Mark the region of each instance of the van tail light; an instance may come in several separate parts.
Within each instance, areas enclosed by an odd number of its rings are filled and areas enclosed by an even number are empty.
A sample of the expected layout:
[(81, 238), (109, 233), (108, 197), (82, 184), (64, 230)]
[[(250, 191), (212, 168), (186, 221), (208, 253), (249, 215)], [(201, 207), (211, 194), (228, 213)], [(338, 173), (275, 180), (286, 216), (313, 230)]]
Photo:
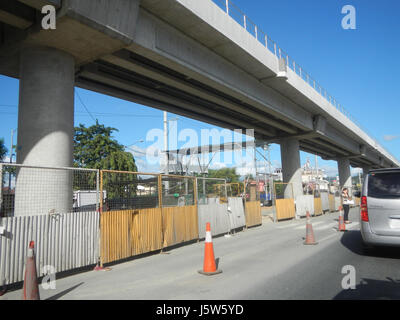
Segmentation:
[(365, 222), (369, 222), (368, 210), (367, 205), (367, 200), (366, 196), (363, 196), (361, 199), (360, 212), (361, 216), (361, 220)]

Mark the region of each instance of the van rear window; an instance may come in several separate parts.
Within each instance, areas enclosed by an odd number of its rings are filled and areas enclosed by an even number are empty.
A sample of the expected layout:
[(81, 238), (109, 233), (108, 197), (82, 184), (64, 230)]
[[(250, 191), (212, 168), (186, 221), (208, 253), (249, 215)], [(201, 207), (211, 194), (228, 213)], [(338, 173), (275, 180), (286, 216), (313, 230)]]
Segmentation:
[(370, 173), (368, 179), (368, 196), (378, 198), (400, 198), (400, 172), (383, 172), (381, 173)]

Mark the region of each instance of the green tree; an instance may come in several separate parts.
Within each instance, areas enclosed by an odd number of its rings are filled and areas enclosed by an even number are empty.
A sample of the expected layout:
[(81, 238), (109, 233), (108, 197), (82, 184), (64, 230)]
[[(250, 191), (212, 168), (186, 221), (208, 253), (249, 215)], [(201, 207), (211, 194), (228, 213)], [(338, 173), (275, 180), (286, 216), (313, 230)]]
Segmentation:
[[(225, 168), (216, 170), (212, 169), (208, 170), (208, 175), (205, 177), (209, 178), (226, 179), (227, 184), (228, 183), (232, 183), (239, 182), (239, 180), (240, 176), (236, 173), (236, 168)], [(206, 183), (206, 190), (205, 190), (207, 194), (219, 193), (224, 194), (224, 189), (217, 186), (218, 185), (222, 183), (222, 181), (218, 181), (208, 180), (204, 183)], [(203, 184), (202, 180), (198, 180), (198, 190), (202, 191), (203, 189)], [(203, 175), (198, 175), (201, 176)]]
[[(4, 144), (4, 140), (2, 137), (0, 140), (0, 161), (1, 163), (4, 159), (8, 151)], [(2, 179), (4, 181), (0, 181), (0, 188), (1, 188), (5, 181), (5, 175), (3, 172)], [(6, 170), (7, 172), (7, 169)]]
[(130, 171), (137, 171), (137, 169), (134, 158), (131, 153), (124, 151), (124, 146), (118, 143), (112, 136), (112, 132), (118, 131), (116, 128), (106, 127), (96, 120), (96, 124), (87, 128), (80, 123), (79, 127), (75, 127), (74, 146), (74, 166), (78, 167), (100, 169)]
[(230, 183), (239, 182), (239, 180), (240, 176), (236, 173), (236, 168), (224, 168), (222, 169), (214, 170), (210, 169), (208, 173), (207, 177), (212, 178), (217, 178), (226, 179), (227, 183)]
[(0, 140), (0, 161), (4, 161), (3, 160), (5, 157), (8, 151), (4, 144), (4, 140), (2, 137)]
[[(97, 169), (106, 170), (127, 171), (136, 172), (137, 168), (134, 158), (132, 154), (124, 151), (125, 147), (117, 142), (112, 135), (113, 131), (118, 131), (116, 128), (106, 127), (96, 120), (96, 124), (87, 128), (81, 124), (75, 128), (74, 143), (74, 166), (76, 167)], [(112, 173), (103, 174), (103, 186), (107, 193), (107, 200), (112, 200), (124, 198), (130, 198), (136, 194), (137, 176), (133, 175)], [(79, 188), (78, 181), (74, 181), (74, 187)], [(94, 176), (88, 179), (95, 182), (95, 175), (89, 173)]]

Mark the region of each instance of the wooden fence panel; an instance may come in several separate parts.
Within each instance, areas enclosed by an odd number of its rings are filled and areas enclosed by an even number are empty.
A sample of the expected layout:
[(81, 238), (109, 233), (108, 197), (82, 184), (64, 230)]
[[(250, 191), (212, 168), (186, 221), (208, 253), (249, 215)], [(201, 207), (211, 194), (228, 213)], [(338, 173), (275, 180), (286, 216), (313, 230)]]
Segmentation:
[(198, 227), (198, 223), (197, 206), (193, 206), (173, 207), (166, 207), (162, 209), (163, 221), (163, 247), (165, 248), (177, 244), (197, 239), (199, 238)]
[(314, 198), (314, 212), (315, 216), (323, 215), (321, 214), (323, 213), (322, 206), (322, 199), (320, 198)]
[(257, 226), (262, 224), (261, 207), (260, 201), (249, 201), (245, 202), (245, 211), (246, 223), (246, 227), (250, 227)]
[(335, 208), (335, 196), (333, 194), (329, 194), (329, 208), (330, 212), (332, 212), (336, 211)]
[(287, 219), (291, 219), (295, 217), (295, 206), (294, 199), (276, 199), (276, 220), (278, 221)]
[(105, 212), (101, 214), (101, 263), (107, 263), (128, 258), (137, 255), (162, 249), (162, 221), (161, 208), (153, 208), (151, 209), (129, 210)]

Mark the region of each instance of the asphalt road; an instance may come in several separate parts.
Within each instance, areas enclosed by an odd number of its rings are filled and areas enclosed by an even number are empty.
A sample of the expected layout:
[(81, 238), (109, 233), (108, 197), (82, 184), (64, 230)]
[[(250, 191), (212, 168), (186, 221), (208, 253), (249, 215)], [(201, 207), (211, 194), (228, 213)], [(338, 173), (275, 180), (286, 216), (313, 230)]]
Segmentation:
[[(400, 299), (400, 249), (382, 249), (367, 254), (363, 253), (358, 221), (358, 208), (350, 210), (350, 218), (353, 222), (345, 233), (341, 233), (336, 230), (338, 213), (331, 213), (312, 219), (313, 227), (318, 245), (314, 246), (303, 245), (305, 234), (305, 220), (269, 223), (267, 217), (263, 226), (254, 228), (238, 233), (230, 238), (221, 237), (213, 239), (215, 254), (219, 267), (224, 273), (210, 277), (200, 275), (197, 271), (202, 268), (203, 259), (204, 241), (174, 249), (165, 254), (155, 254), (112, 266), (112, 270), (105, 272), (90, 271), (56, 280), (56, 290), (40, 290), (41, 299), (144, 299), (169, 300), (167, 299), (232, 300), (256, 299), (260, 300), (279, 299)], [(342, 268), (347, 265), (353, 266), (356, 273), (356, 289), (344, 290), (342, 286), (342, 279), (347, 275), (342, 273)], [(0, 300), (21, 299), (21, 289), (6, 293)]]

